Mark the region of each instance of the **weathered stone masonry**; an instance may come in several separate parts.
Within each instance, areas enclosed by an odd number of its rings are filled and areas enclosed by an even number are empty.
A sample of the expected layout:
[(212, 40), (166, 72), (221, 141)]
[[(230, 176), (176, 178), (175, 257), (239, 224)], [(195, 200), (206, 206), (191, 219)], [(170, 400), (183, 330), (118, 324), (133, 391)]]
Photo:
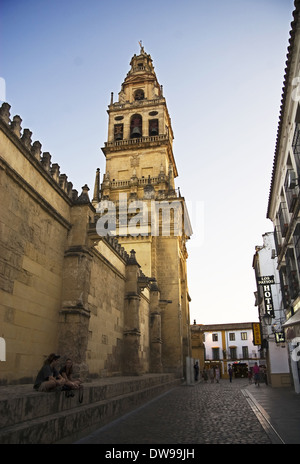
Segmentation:
[[(91, 377), (161, 371), (160, 344), (160, 315), (157, 289), (151, 290), (153, 282), (143, 274), (133, 252), (129, 254), (111, 237), (98, 237), (95, 226), (95, 210), (89, 199), (87, 185), (79, 195), (56, 164), (51, 164), (51, 154), (41, 152), (41, 143), (31, 141), (31, 132), (25, 128), (22, 135), (20, 116), (10, 119), (10, 105), (3, 103), (0, 113), (0, 176), (1, 200), (0, 231), (0, 335), (6, 342), (6, 362), (0, 362), (0, 383), (32, 382), (45, 357), (52, 351), (59, 351), (60, 355), (72, 357), (80, 374)], [(155, 357), (151, 358), (151, 344), (155, 345)]]
[[(184, 198), (174, 184), (178, 173), (173, 152), (173, 130), (165, 99), (150, 57), (141, 45), (140, 54), (132, 57), (129, 71), (121, 87), (117, 101), (113, 102), (113, 93), (108, 110), (108, 138), (102, 151), (107, 160), (102, 184), (98, 168), (91, 202), (89, 196), (89, 187), (84, 184), (80, 196), (65, 174), (61, 174), (59, 164), (52, 163), (50, 153), (43, 152), (40, 141), (32, 141), (32, 132), (21, 127), (22, 119), (18, 116), (10, 117), (10, 104), (4, 103), (0, 110), (0, 338), (5, 340), (6, 360), (0, 363), (0, 383), (32, 382), (46, 356), (51, 352), (58, 352), (64, 357), (71, 357), (80, 376), (94, 378), (101, 376), (124, 375), (139, 375), (145, 373), (173, 373), (180, 378), (185, 375), (185, 359), (191, 355), (189, 301), (186, 262), (188, 256), (186, 244), (192, 233)], [(121, 205), (126, 197), (126, 220), (128, 225), (138, 212), (131, 209), (137, 200), (150, 214), (137, 233), (132, 234), (123, 222), (125, 215), (119, 213), (115, 223), (117, 238), (99, 235), (97, 226), (102, 217), (98, 202), (109, 201), (116, 205)], [(170, 216), (166, 219), (161, 209), (162, 204), (168, 205)], [(170, 226), (167, 235), (164, 229), (165, 225)]]

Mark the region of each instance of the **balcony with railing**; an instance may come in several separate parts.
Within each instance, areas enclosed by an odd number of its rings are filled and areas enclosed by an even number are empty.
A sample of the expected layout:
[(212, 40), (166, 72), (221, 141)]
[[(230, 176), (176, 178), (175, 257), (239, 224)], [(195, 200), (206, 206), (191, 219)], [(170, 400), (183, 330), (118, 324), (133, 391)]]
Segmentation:
[(132, 109), (136, 107), (141, 107), (139, 106), (147, 107), (156, 106), (160, 104), (166, 100), (163, 96), (158, 96), (154, 99), (148, 100), (149, 99), (135, 100), (132, 102), (127, 101), (125, 102), (115, 102), (110, 105), (110, 108), (118, 111), (126, 109)]
[(131, 147), (139, 144), (152, 143), (159, 143), (170, 140), (169, 139), (169, 134), (159, 134), (161, 135), (149, 136), (145, 136), (137, 138), (126, 139), (110, 141), (109, 142), (105, 142), (105, 148), (114, 148), (114, 149), (118, 147), (122, 149), (122, 148)]
[(298, 297), (299, 293), (299, 280), (298, 276), (297, 265), (294, 252), (294, 248), (288, 248), (286, 254), (285, 253), (286, 267), (286, 279), (289, 291), (289, 294), (292, 300), (296, 299)]
[[(145, 186), (151, 184), (151, 185), (155, 185), (159, 184), (161, 178), (157, 177), (149, 177), (147, 178), (143, 177), (141, 178), (136, 178), (137, 185), (140, 186)], [(112, 180), (110, 183), (110, 187), (113, 189), (117, 189), (121, 187), (130, 187), (132, 182), (129, 178), (129, 180)]]
[(253, 360), (258, 359), (259, 355), (260, 354), (256, 352), (252, 352), (245, 356), (243, 354), (239, 353), (233, 356), (229, 355), (231, 354), (226, 354), (226, 356), (224, 357), (215, 357), (214, 353), (213, 355), (207, 354), (205, 356), (205, 360), (208, 361), (217, 361), (238, 362), (244, 360)]
[(282, 239), (280, 233), (277, 226), (275, 226), (274, 231), (274, 238), (275, 246), (277, 254), (277, 256), (279, 256), (281, 252), (282, 248), (282, 243), (281, 245)]
[(288, 207), (288, 211), (291, 213), (294, 211), (297, 200), (299, 193), (299, 189), (297, 177), (295, 171), (292, 169), (288, 169), (286, 175), (284, 184), (286, 196), (287, 203)]
[(287, 212), (287, 208), (285, 203), (283, 202), (281, 202), (279, 208), (278, 213), (277, 215), (280, 227), (281, 235), (283, 237), (285, 237), (287, 233), (288, 229), (289, 223)]
[(289, 285), (289, 291), (292, 299), (296, 299), (298, 297), (299, 293), (299, 288), (298, 275), (296, 270), (292, 270), (288, 273), (287, 277)]
[(300, 173), (300, 123), (296, 123), (295, 130), (292, 143), (292, 147), (296, 163), (297, 169), (297, 177), (299, 177)]

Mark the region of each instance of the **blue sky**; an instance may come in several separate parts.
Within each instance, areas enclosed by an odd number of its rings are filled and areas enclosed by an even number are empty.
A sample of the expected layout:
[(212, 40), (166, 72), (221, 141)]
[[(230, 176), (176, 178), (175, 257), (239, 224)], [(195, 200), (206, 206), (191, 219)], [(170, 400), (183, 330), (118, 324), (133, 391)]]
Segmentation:
[[(112, 91), (116, 100), (133, 54), (139, 52), (138, 40), (142, 40), (146, 52), (151, 54), (159, 82), (163, 87), (174, 131), (174, 153), (179, 173), (176, 183), (189, 204), (194, 234), (188, 245), (188, 279), (191, 298), (190, 315), (200, 323), (244, 322), (257, 320), (257, 310), (254, 305), (255, 282), (252, 261), (256, 245), (261, 245), (263, 233), (274, 230), (266, 216), (289, 36), (293, 8), (293, 0), (216, 0), (212, 2), (201, 0), (155, 0), (151, 1), (89, 0), (84, 2), (76, 0), (2, 0), (0, 8), (0, 75), (6, 82), (6, 100), (11, 106), (11, 115), (20, 114), (23, 127), (33, 131), (32, 139), (42, 142), (42, 150), (51, 152), (53, 163), (58, 163), (78, 192), (86, 182), (92, 191), (96, 169), (105, 170), (105, 159), (101, 149), (107, 139), (107, 109)], [(195, 215), (196, 205), (200, 205), (203, 214)]]

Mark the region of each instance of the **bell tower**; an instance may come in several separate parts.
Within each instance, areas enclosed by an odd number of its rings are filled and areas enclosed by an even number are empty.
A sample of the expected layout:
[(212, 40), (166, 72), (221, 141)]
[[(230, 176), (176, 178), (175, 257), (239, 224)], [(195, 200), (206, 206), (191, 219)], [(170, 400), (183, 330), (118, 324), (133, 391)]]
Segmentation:
[(106, 170), (102, 194), (114, 201), (121, 188), (128, 193), (132, 199), (143, 198), (144, 194), (143, 189), (147, 183), (155, 184), (155, 190), (164, 190), (170, 185), (174, 191), (174, 178), (178, 175), (173, 153), (173, 134), (171, 122), (162, 89), (158, 82), (150, 55), (145, 53), (144, 49), (141, 45), (140, 54), (132, 57), (130, 64), (131, 68), (126, 77), (119, 93), (117, 102), (113, 102), (113, 93), (111, 97), (111, 101), (108, 111), (109, 118), (108, 131), (108, 140), (102, 150), (106, 157)]
[[(117, 236), (119, 242), (129, 254), (133, 248), (136, 253), (136, 259), (145, 275), (156, 280), (160, 293), (159, 309), (161, 320), (163, 371), (184, 375), (185, 356), (191, 356), (189, 306), (186, 263), (187, 256), (186, 243), (192, 233), (184, 198), (175, 187), (175, 179), (178, 174), (173, 152), (173, 130), (162, 87), (159, 83), (154, 68), (151, 56), (145, 52), (140, 41), (140, 53), (132, 57), (129, 70), (118, 95), (118, 99), (115, 103), (112, 92), (108, 110), (108, 137), (102, 150), (106, 158), (106, 168), (101, 185), (94, 195), (94, 206), (101, 199), (102, 204), (113, 204), (116, 208), (115, 218), (116, 222), (115, 230), (108, 230), (111, 234)], [(95, 181), (99, 184), (99, 171)]]

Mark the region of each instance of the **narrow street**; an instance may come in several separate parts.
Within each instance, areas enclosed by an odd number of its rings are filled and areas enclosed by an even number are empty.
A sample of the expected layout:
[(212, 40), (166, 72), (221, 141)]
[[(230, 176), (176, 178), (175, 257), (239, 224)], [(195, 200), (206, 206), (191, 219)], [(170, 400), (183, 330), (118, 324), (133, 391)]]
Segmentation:
[(195, 444), (265, 444), (280, 443), (280, 439), (270, 432), (260, 420), (246, 390), (249, 385), (247, 379), (236, 379), (231, 383), (225, 379), (215, 384), (200, 382), (193, 386), (179, 386), (132, 412), (98, 430), (77, 442), (79, 444), (148, 444), (182, 444), (186, 445)]

